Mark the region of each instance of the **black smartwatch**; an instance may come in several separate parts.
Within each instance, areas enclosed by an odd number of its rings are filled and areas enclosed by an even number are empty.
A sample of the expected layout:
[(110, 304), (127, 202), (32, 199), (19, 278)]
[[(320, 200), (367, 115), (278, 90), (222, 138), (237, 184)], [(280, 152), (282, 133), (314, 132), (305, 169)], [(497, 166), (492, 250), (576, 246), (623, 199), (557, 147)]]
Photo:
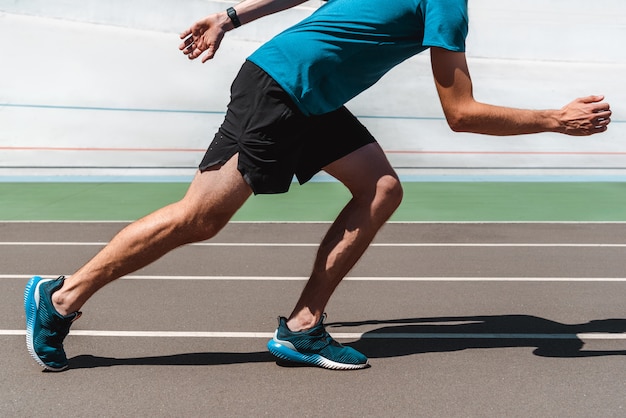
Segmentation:
[(241, 26), (241, 22), (238, 17), (236, 11), (233, 7), (229, 7), (226, 12), (233, 24), (235, 28), (237, 28)]

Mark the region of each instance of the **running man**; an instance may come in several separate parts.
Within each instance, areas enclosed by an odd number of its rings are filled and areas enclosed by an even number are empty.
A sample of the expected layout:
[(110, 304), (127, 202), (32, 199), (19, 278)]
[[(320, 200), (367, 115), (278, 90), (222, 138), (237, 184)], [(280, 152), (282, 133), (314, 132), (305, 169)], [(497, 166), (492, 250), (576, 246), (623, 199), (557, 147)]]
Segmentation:
[[(467, 0), (330, 0), (308, 17), (263, 45), (246, 60), (231, 87), (231, 99), (224, 121), (212, 141), (184, 198), (131, 224), (116, 235), (107, 246), (70, 277), (54, 279), (31, 278), (25, 290), (25, 303), (28, 351), (43, 368), (59, 372), (69, 366), (62, 342), (86, 301), (103, 286), (149, 264), (178, 246), (212, 238), (252, 194), (287, 193), (294, 175), (303, 184), (322, 169), (347, 187), (353, 196), (322, 239), (309, 279), (289, 317), (281, 317), (274, 338), (268, 342), (268, 349), (278, 358), (334, 369), (355, 369), (367, 367), (366, 356), (333, 340), (323, 326), (325, 308), (336, 287), (361, 256), (377, 232), (399, 205), (403, 194), (398, 177), (377, 142), (343, 104), (378, 81), (387, 71), (414, 55), (430, 49), (434, 79), (445, 116), (453, 131), (505, 136), (545, 132), (584, 136), (606, 131), (612, 113), (601, 95), (577, 99), (558, 110), (523, 110), (476, 102), (464, 51), (468, 27)], [(206, 16), (181, 34), (181, 51), (190, 59), (211, 60), (218, 49), (226, 32), (269, 14), (294, 7), (305, 0), (245, 0), (226, 11)]]

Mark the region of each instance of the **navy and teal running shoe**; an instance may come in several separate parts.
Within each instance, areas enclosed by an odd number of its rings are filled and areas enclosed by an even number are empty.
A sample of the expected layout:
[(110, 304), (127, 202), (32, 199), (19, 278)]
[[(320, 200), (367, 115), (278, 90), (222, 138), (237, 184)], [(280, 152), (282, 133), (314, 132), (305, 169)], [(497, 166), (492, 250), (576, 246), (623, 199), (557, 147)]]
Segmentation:
[(64, 316), (58, 313), (52, 304), (51, 295), (63, 286), (64, 275), (55, 280), (51, 279), (44, 279), (38, 276), (34, 276), (29, 281), (24, 292), (24, 302), (26, 321), (26, 339), (28, 351), (37, 362), (47, 370), (54, 371), (62, 371), (68, 367), (68, 361), (63, 346), (63, 341), (69, 332), (72, 322), (79, 318), (81, 313), (77, 312)]
[(286, 326), (287, 318), (279, 317), (279, 325), (272, 340), (268, 342), (267, 346), (272, 355), (280, 359), (294, 362), (308, 364), (328, 369), (345, 370), (361, 369), (368, 367), (368, 358), (356, 350), (342, 345), (333, 339), (325, 329), (323, 322), (325, 314), (314, 327), (308, 330), (297, 332), (292, 331)]

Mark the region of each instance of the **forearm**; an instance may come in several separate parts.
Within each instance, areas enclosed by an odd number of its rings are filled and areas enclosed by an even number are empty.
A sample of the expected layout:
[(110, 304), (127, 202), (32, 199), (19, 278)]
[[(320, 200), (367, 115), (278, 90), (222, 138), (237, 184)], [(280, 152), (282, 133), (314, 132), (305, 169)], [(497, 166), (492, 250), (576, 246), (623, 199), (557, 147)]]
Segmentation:
[(454, 116), (448, 116), (450, 128), (457, 132), (467, 132), (490, 135), (502, 136), (528, 134), (547, 132), (563, 132), (563, 126), (559, 110), (532, 110), (495, 106), (478, 102), (474, 102), (466, 105), (462, 111), (456, 112)]
[(451, 127), (454, 131), (475, 133), (501, 136), (553, 132), (577, 136), (586, 136), (606, 131), (611, 119), (611, 111), (608, 103), (603, 102), (604, 96), (590, 96), (577, 99), (560, 109), (546, 110), (532, 110), (495, 106), (477, 102), (472, 99), (463, 100), (451, 111), (446, 111), (446, 116)]
[[(281, 11), (294, 7), (307, 1), (308, 0), (245, 0), (233, 6), (236, 11), (241, 24), (245, 24), (265, 16)], [(228, 30), (232, 29), (232, 25), (226, 28)], [(225, 11), (223, 15), (227, 15)]]

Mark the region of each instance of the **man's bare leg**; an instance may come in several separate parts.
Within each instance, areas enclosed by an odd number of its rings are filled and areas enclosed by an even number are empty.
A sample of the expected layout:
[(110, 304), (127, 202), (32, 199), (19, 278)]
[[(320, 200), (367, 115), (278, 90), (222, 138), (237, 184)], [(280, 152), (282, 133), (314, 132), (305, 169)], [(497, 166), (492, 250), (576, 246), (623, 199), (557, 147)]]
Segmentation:
[(287, 323), (288, 327), (293, 331), (305, 330), (318, 323), (332, 294), (345, 275), (349, 272), (367, 248), (379, 230), (401, 203), (402, 189), (398, 178), (379, 145), (374, 142), (329, 165), (323, 169), (343, 183), (351, 192), (353, 197), (332, 225), (320, 245), (311, 275)]
[(219, 232), (232, 216), (243, 204), (251, 194), (251, 190), (237, 169), (237, 154), (218, 170), (213, 170), (197, 173), (183, 199), (156, 211), (129, 225), (117, 234), (105, 248), (64, 282), (63, 287), (51, 295), (53, 303), (59, 313), (63, 315), (78, 311), (93, 294), (108, 283), (148, 265), (175, 248), (188, 243), (209, 239)]

